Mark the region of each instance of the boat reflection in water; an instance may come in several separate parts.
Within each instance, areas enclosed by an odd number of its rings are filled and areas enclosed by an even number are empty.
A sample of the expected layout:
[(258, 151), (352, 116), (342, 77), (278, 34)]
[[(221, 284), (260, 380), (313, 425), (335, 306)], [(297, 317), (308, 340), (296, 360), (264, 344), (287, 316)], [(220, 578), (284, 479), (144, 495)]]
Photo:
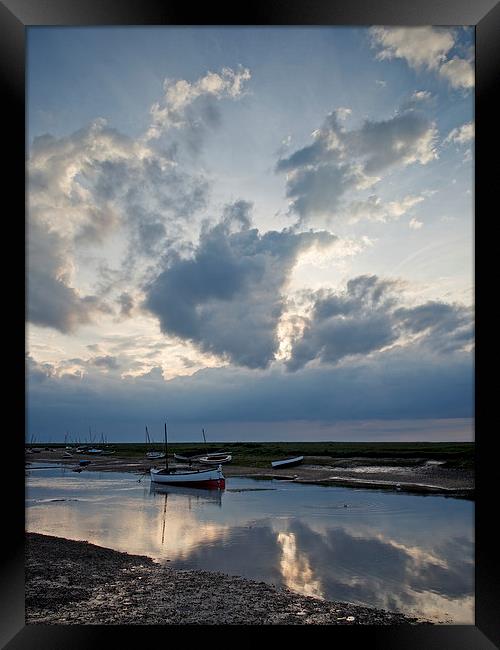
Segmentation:
[[(222, 489), (213, 490), (200, 488), (192, 488), (181, 486), (159, 484), (151, 482), (150, 487), (150, 494), (157, 495), (164, 495), (163, 519), (162, 523), (161, 544), (163, 546), (165, 542), (165, 530), (167, 519), (167, 506), (169, 496), (177, 501), (180, 496), (181, 499), (186, 498), (188, 511), (191, 511), (193, 505), (198, 506), (200, 501), (208, 501), (222, 508)], [(178, 518), (178, 513), (174, 511), (173, 516)]]
[(223, 489), (194, 488), (174, 485), (168, 485), (150, 482), (150, 494), (166, 495), (165, 496), (171, 495), (182, 498), (182, 497), (186, 497), (188, 507), (190, 510), (192, 502), (208, 501), (221, 507), (222, 505), (222, 495), (224, 491)]

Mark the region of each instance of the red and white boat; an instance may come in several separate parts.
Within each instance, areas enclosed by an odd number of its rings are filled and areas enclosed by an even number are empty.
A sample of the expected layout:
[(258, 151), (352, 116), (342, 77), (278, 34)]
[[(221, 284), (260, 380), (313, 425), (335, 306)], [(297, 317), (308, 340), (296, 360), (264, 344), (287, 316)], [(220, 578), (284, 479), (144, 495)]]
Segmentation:
[(150, 469), (151, 482), (166, 485), (174, 485), (197, 488), (198, 487), (202, 488), (223, 489), (225, 486), (225, 478), (222, 471), (220, 464), (218, 468), (203, 470), (175, 471), (167, 468), (155, 469)]
[(150, 471), (151, 482), (157, 484), (184, 486), (196, 488), (202, 488), (223, 489), (225, 486), (225, 478), (222, 472), (222, 468), (220, 464), (215, 468), (203, 470), (184, 470), (169, 468), (168, 463), (167, 434), (166, 422), (165, 425), (165, 468), (152, 468)]

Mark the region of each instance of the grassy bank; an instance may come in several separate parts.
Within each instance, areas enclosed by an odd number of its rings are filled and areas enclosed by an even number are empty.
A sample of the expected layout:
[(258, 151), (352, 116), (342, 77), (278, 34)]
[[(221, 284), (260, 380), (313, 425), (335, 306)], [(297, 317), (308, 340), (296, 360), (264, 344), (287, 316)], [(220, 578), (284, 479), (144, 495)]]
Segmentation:
[[(462, 468), (466, 469), (474, 466), (475, 443), (451, 443), (445, 442), (429, 443), (375, 442), (244, 442), (238, 443), (212, 442), (205, 445), (198, 443), (168, 443), (169, 455), (204, 448), (208, 451), (223, 449), (233, 455), (233, 464), (249, 467), (268, 467), (272, 460), (298, 455), (317, 457), (313, 461), (318, 465), (330, 463), (332, 458), (338, 460), (352, 458), (379, 459), (398, 459), (398, 464), (414, 465), (420, 461), (432, 460), (445, 461), (445, 467)], [(163, 445), (159, 443), (149, 448), (143, 443), (114, 443), (109, 445), (115, 452), (114, 457), (143, 458), (147, 450), (163, 450)], [(39, 445), (51, 448), (60, 448), (65, 446), (56, 444), (48, 445)]]

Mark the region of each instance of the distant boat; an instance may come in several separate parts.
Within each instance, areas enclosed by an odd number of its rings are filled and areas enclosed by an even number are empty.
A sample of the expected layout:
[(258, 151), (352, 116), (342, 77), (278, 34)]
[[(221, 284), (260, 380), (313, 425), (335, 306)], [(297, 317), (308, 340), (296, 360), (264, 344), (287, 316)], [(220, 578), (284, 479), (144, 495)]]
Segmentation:
[(175, 485), (191, 487), (214, 488), (221, 489), (225, 487), (225, 478), (220, 465), (215, 469), (184, 471), (178, 471), (168, 468), (167, 434), (166, 423), (165, 424), (165, 468), (152, 468), (150, 471), (151, 482), (166, 485)]
[(228, 454), (209, 454), (209, 455), (202, 457), (197, 458), (197, 462), (204, 464), (213, 465), (228, 463), (232, 461), (232, 456)]
[[(149, 451), (146, 453), (146, 457), (150, 460), (155, 460), (165, 458), (165, 453), (160, 451)], [(148, 430), (146, 425), (145, 429), (146, 433), (146, 444), (151, 447), (152, 442), (149, 435)]]
[(271, 464), (273, 468), (292, 467), (301, 464), (305, 458), (303, 456), (300, 456), (287, 459), (275, 461), (272, 461)]
[(91, 454), (98, 455), (103, 453), (103, 451), (102, 449), (92, 448), (86, 451), (87, 454)]
[(64, 451), (63, 454), (64, 457), (68, 457), (72, 458), (73, 456), (70, 452), (66, 451)]
[(181, 461), (192, 461), (197, 459), (201, 457), (214, 455), (226, 453), (221, 450), (216, 450), (210, 454), (204, 449), (198, 449), (179, 453), (174, 453), (174, 458)]
[(205, 432), (203, 428), (202, 430), (203, 439), (205, 444), (205, 448), (203, 451), (199, 450), (188, 452), (184, 454), (174, 454), (174, 458), (178, 460), (205, 464), (214, 465), (222, 463), (227, 463), (231, 461), (232, 457), (228, 452), (221, 449), (213, 450), (212, 452), (208, 452)]

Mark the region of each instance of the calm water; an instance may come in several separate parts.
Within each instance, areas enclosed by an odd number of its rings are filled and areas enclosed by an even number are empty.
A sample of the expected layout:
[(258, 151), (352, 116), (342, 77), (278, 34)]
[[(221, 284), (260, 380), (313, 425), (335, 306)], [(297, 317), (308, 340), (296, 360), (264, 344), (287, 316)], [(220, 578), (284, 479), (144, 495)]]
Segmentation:
[(127, 473), (88, 472), (76, 473), (60, 468), (29, 471), (26, 480), (26, 529), (30, 531), (81, 540), (131, 553), (148, 555), (177, 568), (196, 568), (219, 571), (286, 586), (303, 594), (422, 615), (435, 620), (464, 624), (474, 624), (474, 506), (472, 502), (436, 496), (417, 496), (391, 492), (294, 484), (290, 482), (229, 478), (224, 492), (177, 488), (151, 490), (149, 477), (138, 483), (138, 476)]

